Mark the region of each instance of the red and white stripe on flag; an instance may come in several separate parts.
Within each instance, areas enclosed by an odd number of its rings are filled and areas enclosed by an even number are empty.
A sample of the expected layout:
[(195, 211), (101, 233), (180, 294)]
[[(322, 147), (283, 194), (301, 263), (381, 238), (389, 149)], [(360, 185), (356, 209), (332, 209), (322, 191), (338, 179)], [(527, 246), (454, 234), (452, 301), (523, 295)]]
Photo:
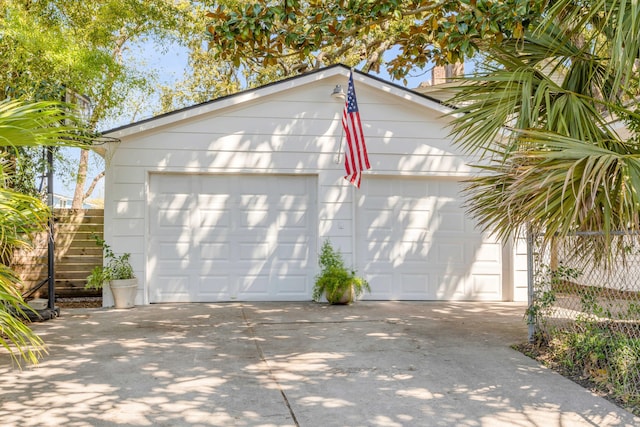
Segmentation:
[(369, 161), (359, 113), (353, 79), (353, 72), (350, 72), (347, 94), (342, 121), (347, 143), (345, 150), (345, 161), (346, 179), (358, 188), (360, 187), (362, 171), (370, 169)]

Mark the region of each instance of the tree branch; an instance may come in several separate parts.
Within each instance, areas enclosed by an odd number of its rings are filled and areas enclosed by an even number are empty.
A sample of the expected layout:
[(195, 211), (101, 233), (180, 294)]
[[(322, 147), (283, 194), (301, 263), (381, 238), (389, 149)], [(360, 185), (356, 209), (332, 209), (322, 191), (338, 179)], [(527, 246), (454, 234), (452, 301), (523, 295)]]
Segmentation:
[(85, 193), (83, 197), (83, 201), (89, 198), (91, 195), (100, 179), (102, 179), (105, 175), (105, 171), (103, 171), (94, 177), (94, 178), (86, 193)]

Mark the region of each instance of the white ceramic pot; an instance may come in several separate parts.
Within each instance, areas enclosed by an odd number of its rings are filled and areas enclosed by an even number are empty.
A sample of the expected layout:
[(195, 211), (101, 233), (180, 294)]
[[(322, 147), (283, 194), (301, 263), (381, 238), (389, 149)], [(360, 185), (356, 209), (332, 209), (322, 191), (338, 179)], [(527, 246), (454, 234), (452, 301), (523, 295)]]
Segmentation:
[(341, 297), (338, 301), (333, 303), (333, 304), (340, 305), (345, 305), (352, 304), (355, 300), (356, 299), (355, 290), (353, 286), (351, 286), (346, 289), (345, 290)]
[(115, 280), (109, 281), (110, 288), (113, 295), (115, 308), (131, 308), (135, 306), (135, 299), (136, 299), (138, 283), (137, 278), (131, 279)]

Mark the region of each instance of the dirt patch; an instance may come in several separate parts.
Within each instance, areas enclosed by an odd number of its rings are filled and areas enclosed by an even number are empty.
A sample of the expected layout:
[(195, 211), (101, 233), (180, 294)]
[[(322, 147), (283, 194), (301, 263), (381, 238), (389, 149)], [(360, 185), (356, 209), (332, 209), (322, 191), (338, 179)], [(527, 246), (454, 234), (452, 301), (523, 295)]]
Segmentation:
[(516, 350), (533, 359), (538, 361), (547, 367), (562, 375), (595, 394), (640, 417), (640, 406), (630, 405), (623, 401), (614, 397), (596, 383), (564, 367), (554, 358), (552, 353), (548, 347), (541, 345), (529, 343), (524, 343), (511, 346)]
[(60, 308), (97, 308), (102, 307), (102, 297), (76, 297), (72, 298), (56, 298), (56, 306)]

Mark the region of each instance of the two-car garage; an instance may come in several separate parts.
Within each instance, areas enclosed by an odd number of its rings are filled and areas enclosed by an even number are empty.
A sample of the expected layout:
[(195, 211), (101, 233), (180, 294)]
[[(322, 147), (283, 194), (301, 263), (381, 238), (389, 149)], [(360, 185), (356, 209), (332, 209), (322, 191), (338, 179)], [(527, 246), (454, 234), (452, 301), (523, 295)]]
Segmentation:
[[(304, 175), (256, 175), (152, 174), (150, 178), (150, 199), (149, 268), (150, 302), (183, 302), (309, 300), (317, 268), (317, 177)], [(367, 177), (356, 195), (355, 217), (357, 269), (371, 282), (372, 292), (365, 298), (386, 300), (501, 299), (501, 246), (475, 229), (473, 223), (464, 213), (459, 192), (459, 181), (448, 179)]]
[[(116, 253), (129, 252), (139, 285), (136, 303), (251, 301), (309, 301), (318, 269), (318, 251), (326, 238), (343, 253), (347, 266), (352, 266), (371, 283), (372, 292), (363, 298), (378, 300), (507, 300), (523, 295), (522, 286), (515, 288), (513, 250), (477, 229), (464, 207), (461, 182), (476, 173), (471, 160), (449, 138), (447, 107), (424, 95), (354, 71), (354, 79), (371, 168), (363, 175), (360, 189), (343, 179), (345, 169), (340, 159), (344, 138), (341, 121), (344, 104), (330, 96), (336, 86), (346, 84), (351, 70), (336, 65), (146, 120), (104, 133), (115, 141), (104, 146), (107, 163), (105, 190), (105, 239)], [(106, 288), (103, 303), (109, 306), (111, 296)]]

